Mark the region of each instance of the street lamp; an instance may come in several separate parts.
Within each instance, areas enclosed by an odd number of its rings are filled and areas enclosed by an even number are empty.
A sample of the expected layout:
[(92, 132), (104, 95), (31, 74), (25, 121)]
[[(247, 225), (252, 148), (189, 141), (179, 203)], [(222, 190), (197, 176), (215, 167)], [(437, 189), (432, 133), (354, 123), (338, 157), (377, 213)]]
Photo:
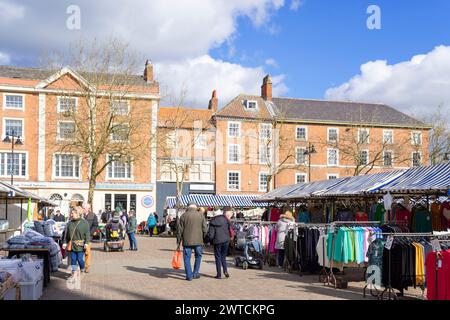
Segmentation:
[(13, 185), (14, 173), (14, 146), (17, 145), (23, 145), (23, 143), (20, 136), (16, 136), (14, 131), (13, 129), (9, 135), (8, 132), (3, 140), (4, 143), (11, 143), (11, 159), (10, 161), (11, 165), (10, 169), (11, 175), (11, 185)]
[(308, 182), (311, 182), (311, 155), (317, 153), (317, 152), (314, 146), (310, 143), (309, 143), (307, 148), (304, 152), (304, 155), (308, 155)]

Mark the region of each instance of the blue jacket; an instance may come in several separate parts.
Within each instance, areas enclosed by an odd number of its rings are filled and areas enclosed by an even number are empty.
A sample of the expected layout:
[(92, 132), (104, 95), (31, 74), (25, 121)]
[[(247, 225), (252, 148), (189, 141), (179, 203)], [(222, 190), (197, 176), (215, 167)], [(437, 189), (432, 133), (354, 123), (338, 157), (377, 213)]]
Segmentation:
[(157, 222), (155, 217), (152, 213), (151, 216), (150, 214), (147, 221), (147, 225), (148, 227), (152, 227), (156, 226)]

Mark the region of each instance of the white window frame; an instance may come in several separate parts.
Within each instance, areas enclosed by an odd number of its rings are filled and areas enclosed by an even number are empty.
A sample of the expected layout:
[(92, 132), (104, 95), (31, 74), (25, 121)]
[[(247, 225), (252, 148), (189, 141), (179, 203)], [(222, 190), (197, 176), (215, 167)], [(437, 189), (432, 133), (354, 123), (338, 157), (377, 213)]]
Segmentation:
[[(240, 164), (241, 162), (241, 145), (239, 144), (228, 144), (227, 149), (227, 163), (232, 164)], [(230, 155), (231, 155), (230, 151), (230, 147), (232, 147), (233, 146), (237, 146), (238, 157), (238, 161), (237, 162), (233, 161), (230, 160)]]
[[(105, 169), (105, 180), (108, 181), (120, 180), (125, 181), (133, 181), (134, 179), (134, 164), (132, 161), (130, 164), (130, 178), (126, 177), (122, 178), (115, 178), (114, 175), (114, 168), (113, 163), (110, 163)], [(109, 166), (112, 166), (113, 173), (113, 177), (109, 177)], [(108, 161), (108, 157), (112, 155), (108, 154), (106, 156), (106, 161)]]
[[(412, 131), (411, 134), (411, 144), (414, 146), (419, 146), (423, 145), (423, 135), (421, 131)], [(414, 136), (415, 134), (419, 134), (420, 136), (420, 143), (416, 144), (414, 140)]]
[[(415, 168), (418, 167), (422, 166), (423, 164), (422, 152), (420, 151), (413, 151), (411, 154), (411, 167)], [(419, 154), (420, 156), (420, 162), (419, 166), (414, 166), (414, 154)]]
[[(258, 174), (258, 188), (259, 192), (267, 192), (268, 180), (268, 172), (264, 171), (260, 171)], [(267, 178), (266, 179), (266, 188), (261, 188), (261, 175), (262, 175), (265, 174)], [(270, 191), (270, 188), (269, 189)]]
[[(266, 141), (272, 139), (273, 132), (273, 128), (272, 124), (268, 123), (260, 123), (259, 126), (259, 139), (263, 141)], [(268, 130), (269, 134), (269, 137), (265, 136), (262, 136), (262, 134), (263, 130)], [(268, 127), (265, 129), (261, 129), (264, 127)]]
[(57, 99), (57, 112), (60, 113), (67, 112), (67, 110), (61, 110), (60, 105), (60, 101), (63, 99), (75, 99), (75, 109), (74, 111), (76, 112), (78, 108), (78, 97), (72, 97), (58, 96)]
[[(52, 180), (77, 180), (81, 181), (82, 179), (82, 158), (79, 154), (73, 153), (66, 152), (62, 153), (54, 153), (52, 157)], [(62, 156), (60, 155), (78, 156), (78, 172), (79, 176), (78, 177), (74, 176), (70, 177), (57, 176), (56, 173), (56, 166), (55, 168), (56, 162), (56, 156), (58, 155)], [(60, 169), (59, 167), (60, 175), (62, 171), (61, 168), (61, 162), (60, 164)]]
[(370, 154), (369, 149), (364, 149), (359, 151), (360, 153), (359, 155), (360, 159), (359, 159), (361, 162), (361, 153), (366, 152), (367, 154), (367, 162), (365, 163), (360, 162), (359, 165), (368, 165), (370, 162)]
[[(307, 141), (308, 139), (308, 127), (306, 126), (296, 126), (295, 135), (295, 140), (298, 141)], [(303, 139), (304, 138), (299, 138), (298, 135), (298, 129), (305, 129), (305, 138)]]
[(194, 141), (194, 146), (195, 150), (205, 150), (207, 149), (208, 141), (208, 137), (206, 134), (202, 133), (202, 134), (197, 135), (196, 141)]
[[(390, 129), (383, 129), (383, 136), (382, 138), (383, 144), (387, 144), (390, 145), (394, 144), (394, 130)], [(391, 134), (391, 142), (386, 142), (385, 139), (385, 134), (387, 133), (390, 132)]]
[[(255, 100), (245, 100), (244, 107), (247, 110), (258, 110), (258, 102)], [(249, 105), (251, 104), (254, 103), (255, 105), (255, 107), (254, 108), (250, 108)]]
[[(200, 170), (201, 182), (212, 182), (213, 180), (213, 168), (212, 163), (208, 163), (204, 162), (202, 163), (200, 163)], [(209, 169), (207, 173), (209, 176), (209, 178), (208, 179), (204, 179), (204, 174), (205, 176), (206, 171), (203, 171), (203, 167), (208, 165)]]
[[(307, 150), (307, 148), (305, 147), (296, 147), (295, 152), (295, 161), (296, 165), (308, 165), (308, 156), (304, 154)], [(299, 150), (301, 150), (303, 151), (304, 161), (303, 163), (299, 163), (298, 154)]]
[[(60, 126), (61, 123), (73, 123), (75, 126), (75, 122), (73, 121), (67, 121), (61, 120), (63, 121), (58, 121), (57, 126), (57, 141), (69, 141), (72, 139), (65, 139), (61, 137), (61, 133)], [(76, 128), (75, 129), (76, 131)], [(75, 132), (74, 133), (75, 135)]]
[[(227, 136), (230, 138), (239, 138), (241, 135), (241, 122), (232, 121), (228, 121), (227, 126)], [(233, 124), (237, 124), (238, 126), (238, 134), (235, 136), (230, 135), (230, 125)]]
[(112, 104), (115, 102), (123, 103), (124, 101), (127, 105), (127, 112), (125, 114), (119, 113), (115, 113), (114, 111), (114, 115), (119, 116), (128, 116), (130, 113), (130, 102), (131, 101), (127, 100), (114, 99), (111, 101), (111, 109), (113, 105)]
[[(327, 142), (336, 142), (336, 144), (339, 140), (339, 128), (332, 127), (328, 127), (327, 130)], [(335, 141), (331, 141), (330, 138), (330, 130), (336, 130), (337, 136), (337, 140)]]
[(336, 179), (339, 179), (339, 174), (327, 174), (327, 180), (333, 180), (331, 179), (329, 178), (331, 177), (336, 177)]
[[(384, 150), (383, 153), (383, 167), (387, 167), (389, 168), (394, 167), (394, 152), (391, 150)], [(391, 165), (386, 165), (385, 162), (385, 154), (386, 152), (391, 153)]]
[[(125, 143), (130, 141), (128, 135), (128, 139), (126, 140), (120, 140), (114, 139), (114, 133), (111, 133), (110, 136), (110, 140), (115, 143)], [(120, 125), (127, 125), (125, 124), (120, 124), (114, 123), (113, 126)], [(127, 124), (128, 129), (130, 129), (130, 128)]]
[[(270, 164), (271, 163), (270, 159), (271, 160), (273, 156), (272, 146), (268, 146), (265, 144), (260, 144), (259, 147), (259, 164), (264, 165)], [(268, 151), (267, 159), (263, 159), (262, 156), (262, 149)]]
[[(240, 192), (241, 190), (241, 172), (237, 170), (231, 170), (227, 171), (227, 191), (232, 192)], [(235, 189), (230, 189), (230, 181), (229, 177), (230, 173), (236, 173), (238, 174), (239, 182), (239, 186), (237, 190)]]
[(308, 178), (306, 173), (295, 173), (295, 184), (299, 184), (298, 179), (299, 175), (300, 176), (304, 177), (304, 181), (306, 181), (303, 183), (307, 183), (308, 181), (308, 179), (306, 178)]
[[(28, 168), (29, 164), (29, 152), (27, 151), (15, 151), (14, 154), (25, 154), (26, 158), (25, 176), (21, 175), (14, 175), (14, 178), (24, 179), (28, 180), (29, 178), (29, 172)], [(11, 150), (0, 150), (0, 153), (4, 153), (8, 155), (5, 156), (7, 156), (11, 154)], [(0, 177), (5, 178), (9, 178), (11, 177), (10, 173), (9, 175), (1, 175)], [(6, 163), (5, 161), (5, 172), (7, 172), (7, 159), (5, 159)], [(22, 168), (21, 165), (21, 161), (19, 160), (20, 161), (19, 166), (19, 171), (20, 173)], [(1, 166), (1, 162), (0, 164)]]
[(368, 128), (359, 128), (358, 131), (358, 140), (356, 140), (360, 143), (363, 143), (361, 140), (361, 132), (363, 131), (367, 131), (367, 141), (365, 142), (364, 143), (369, 144), (370, 142), (370, 129)]
[[(327, 148), (327, 166), (328, 166), (332, 167), (339, 166), (339, 150), (335, 148)], [(330, 164), (329, 159), (329, 155), (330, 151), (331, 151), (334, 150), (336, 151), (336, 164)]]
[(26, 136), (25, 129), (25, 119), (23, 118), (5, 117), (3, 119), (2, 139), (4, 139), (6, 136), (6, 120), (20, 120), (22, 123), (22, 134), (20, 137), (23, 143), (25, 140), (25, 134)]
[[(25, 99), (26, 95), (25, 94), (9, 93), (5, 92), (4, 94), (3, 92), (3, 109), (8, 110), (14, 110), (21, 111), (25, 111)], [(22, 98), (22, 107), (20, 108), (7, 107), (6, 102), (6, 96), (21, 96)]]
[[(200, 182), (202, 180), (201, 177), (201, 164), (199, 163), (193, 163), (189, 168), (189, 181), (198, 182)], [(197, 177), (194, 177), (193, 179), (193, 172), (192, 168), (194, 167), (196, 167), (198, 168)]]

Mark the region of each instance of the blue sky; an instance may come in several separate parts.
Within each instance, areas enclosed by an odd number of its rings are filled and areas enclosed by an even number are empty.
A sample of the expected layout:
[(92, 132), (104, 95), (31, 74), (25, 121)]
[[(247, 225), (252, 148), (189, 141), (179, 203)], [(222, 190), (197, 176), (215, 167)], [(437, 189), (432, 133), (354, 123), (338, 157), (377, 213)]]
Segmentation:
[[(132, 0), (95, 0), (0, 0), (0, 64), (23, 66), (37, 66), (41, 53), (56, 50), (67, 52), (69, 44), (81, 40), (104, 42), (111, 36), (121, 39), (142, 55), (143, 64), (147, 58), (154, 62), (156, 79), (161, 83), (161, 94), (175, 99), (164, 99), (163, 104), (169, 104), (176, 99), (181, 91), (187, 91), (185, 105), (196, 107), (206, 107), (212, 91), (217, 90), (221, 107), (240, 93), (259, 94), (262, 78), (269, 72), (274, 79), (274, 95), (289, 97), (379, 102), (388, 104), (413, 115), (436, 110), (440, 104), (445, 112), (450, 109), (450, 0), (339, 0)], [(381, 30), (369, 30), (366, 25), (368, 5), (378, 5), (381, 11)], [(65, 24), (70, 15), (66, 10), (72, 5), (78, 6), (80, 13), (80, 29), (70, 30)]]
[[(360, 66), (368, 61), (381, 59), (393, 64), (410, 59), (412, 56), (428, 52), (438, 45), (448, 45), (450, 41), (450, 1), (389, 0), (361, 1), (303, 0), (301, 7), (296, 11), (289, 10), (289, 7), (284, 7), (274, 15), (272, 23), (277, 26), (278, 32), (272, 35), (267, 28), (256, 29), (248, 19), (240, 19), (238, 34), (233, 42), (236, 49), (234, 56), (230, 58), (226, 45), (212, 51), (212, 56), (251, 66), (262, 65), (268, 57), (275, 60), (278, 66), (266, 68), (273, 74), (282, 73), (286, 75), (285, 82), (289, 88), (288, 97), (323, 98), (326, 90), (344, 82), (360, 71)], [(370, 4), (377, 4), (381, 10), (382, 30), (369, 30), (366, 26), (366, 21), (369, 16), (366, 11)]]

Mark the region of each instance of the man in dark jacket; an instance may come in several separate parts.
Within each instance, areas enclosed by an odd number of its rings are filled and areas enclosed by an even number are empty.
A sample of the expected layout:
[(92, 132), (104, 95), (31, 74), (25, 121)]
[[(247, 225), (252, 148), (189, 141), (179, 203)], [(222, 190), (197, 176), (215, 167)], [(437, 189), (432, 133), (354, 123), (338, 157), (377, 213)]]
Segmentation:
[(66, 219), (65, 218), (61, 213), (60, 210), (56, 210), (55, 214), (53, 218), (54, 221), (57, 222), (65, 222)]
[(218, 212), (210, 222), (207, 238), (213, 244), (214, 248), (214, 252), (217, 272), (216, 279), (221, 279), (221, 269), (223, 268), (224, 275), (228, 278), (229, 276), (227, 269), (226, 258), (228, 251), (230, 240), (230, 223), (226, 216), (219, 211), (215, 211)]
[[(204, 216), (197, 211), (197, 205), (194, 203), (190, 203), (186, 212), (178, 219), (177, 228), (177, 244), (179, 249), (182, 242), (183, 246), (183, 253), (186, 277), (186, 280), (191, 281), (191, 280), (200, 278), (199, 272), (202, 256), (202, 251), (205, 237), (208, 230), (207, 224)], [(194, 270), (192, 273), (191, 260), (192, 251), (195, 251), (195, 257)]]

